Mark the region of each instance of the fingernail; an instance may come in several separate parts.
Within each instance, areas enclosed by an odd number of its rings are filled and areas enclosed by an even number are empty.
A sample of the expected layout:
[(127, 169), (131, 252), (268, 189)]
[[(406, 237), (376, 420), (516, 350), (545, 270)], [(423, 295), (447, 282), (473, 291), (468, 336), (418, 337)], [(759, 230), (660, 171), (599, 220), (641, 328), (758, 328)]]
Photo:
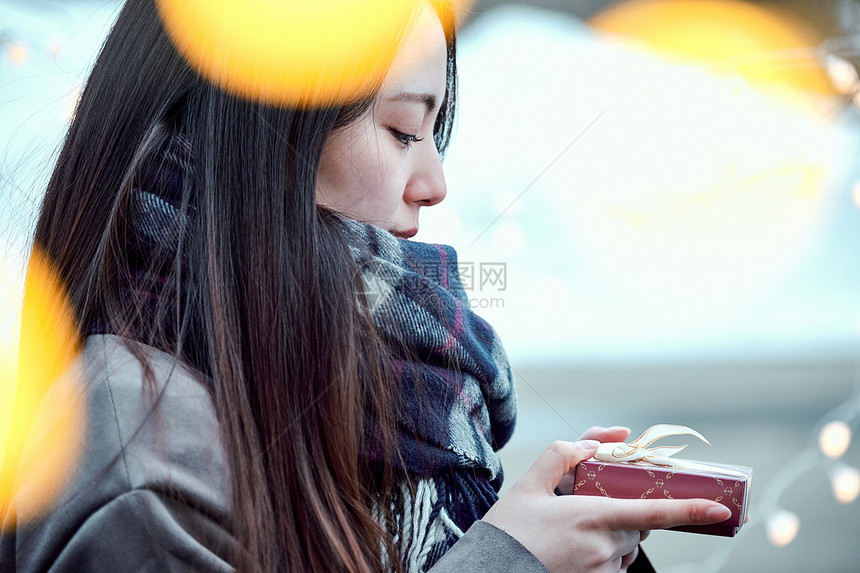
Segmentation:
[(599, 441), (593, 440), (582, 440), (581, 442), (585, 448), (596, 449), (599, 447), (600, 443)]
[(623, 430), (629, 432), (633, 431), (629, 428), (630, 427), (617, 425), (610, 428), (608, 429), (613, 430)]
[(717, 521), (724, 521), (731, 517), (731, 510), (723, 505), (718, 507), (713, 507), (706, 511), (706, 515), (707, 519)]

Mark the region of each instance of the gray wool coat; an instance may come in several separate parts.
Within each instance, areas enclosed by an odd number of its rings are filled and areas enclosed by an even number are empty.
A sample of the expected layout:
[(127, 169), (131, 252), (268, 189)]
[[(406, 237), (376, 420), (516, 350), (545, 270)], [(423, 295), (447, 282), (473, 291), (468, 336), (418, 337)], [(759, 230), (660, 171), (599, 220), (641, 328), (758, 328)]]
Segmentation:
[[(22, 573), (51, 572), (197, 571), (234, 572), (222, 552), (238, 544), (225, 527), (228, 495), (227, 469), (219, 440), (218, 425), (208, 392), (190, 372), (168, 355), (149, 348), (148, 358), (160, 390), (164, 390), (153, 409), (151, 390), (144, 387), (141, 364), (116, 336), (102, 335), (88, 337), (83, 355), (88, 409), (87, 437), (76, 472), (50, 513), (39, 522), (12, 527), (6, 522), (0, 539), (0, 571)], [(434, 573), (463, 573), (485, 571), (547, 573), (545, 567), (517, 541), (494, 526), (478, 520), (430, 572)]]

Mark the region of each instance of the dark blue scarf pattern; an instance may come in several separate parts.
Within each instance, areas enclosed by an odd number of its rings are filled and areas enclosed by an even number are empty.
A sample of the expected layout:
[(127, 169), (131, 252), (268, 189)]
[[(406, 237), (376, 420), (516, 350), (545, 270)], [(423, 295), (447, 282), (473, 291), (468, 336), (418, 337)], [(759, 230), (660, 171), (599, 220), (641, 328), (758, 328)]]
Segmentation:
[(398, 416), (400, 427), (398, 442), (404, 460), (405, 480), (419, 484), (402, 488), (398, 501), (400, 547), (409, 571), (425, 571), (497, 500), (503, 474), (497, 450), (508, 441), (513, 431), (516, 413), (516, 396), (507, 356), (493, 328), (470, 309), (468, 297), (459, 276), (456, 252), (451, 247), (399, 239), (383, 230), (367, 224), (348, 222), (356, 237), (350, 246), (365, 288), (364, 297), (393, 362), (405, 406)]

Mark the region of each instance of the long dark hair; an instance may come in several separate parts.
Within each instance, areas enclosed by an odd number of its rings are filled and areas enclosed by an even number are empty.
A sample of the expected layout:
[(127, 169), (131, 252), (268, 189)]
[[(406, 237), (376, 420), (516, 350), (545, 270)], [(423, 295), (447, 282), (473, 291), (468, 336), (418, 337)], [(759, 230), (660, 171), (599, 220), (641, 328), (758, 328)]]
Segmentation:
[[(232, 500), (229, 526), (248, 554), (232, 556), (241, 569), (378, 571), (384, 561), (398, 570), (396, 550), (376, 511), (386, 511), (392, 476), (390, 468), (381, 472), (361, 455), (366, 426), (372, 419), (380, 429), (380, 446), (396, 456), (392, 412), (398, 400), (385, 376), (384, 355), (367, 310), (357, 295), (355, 271), (340, 218), (315, 204), (316, 179), (322, 147), (331, 131), (351, 122), (374, 104), (370, 98), (339, 107), (298, 109), (265, 105), (234, 97), (200, 78), (177, 53), (165, 33), (152, 0), (129, 0), (122, 10), (90, 76), (48, 186), (35, 233), (35, 245), (51, 260), (66, 288), (82, 329), (114, 333), (169, 352), (199, 371), (212, 394), (231, 474)], [(154, 194), (167, 193), (168, 180), (150, 176), (178, 136), (188, 148), (169, 241), (144, 258), (136, 248), (134, 192), (145, 183)], [(454, 31), (448, 30), (448, 86), (434, 133), (440, 151), (445, 151), (451, 131), (456, 88)], [(157, 292), (156, 303), (145, 300)]]

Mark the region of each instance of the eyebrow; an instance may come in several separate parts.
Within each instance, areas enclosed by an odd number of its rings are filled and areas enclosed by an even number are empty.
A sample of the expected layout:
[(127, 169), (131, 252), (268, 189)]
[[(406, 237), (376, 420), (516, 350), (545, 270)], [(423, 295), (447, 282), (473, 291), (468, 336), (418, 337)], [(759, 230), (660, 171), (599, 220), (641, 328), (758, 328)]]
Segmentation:
[(435, 95), (428, 93), (404, 92), (400, 92), (387, 99), (388, 101), (397, 102), (408, 102), (424, 104), (427, 114), (429, 114), (436, 110), (437, 104), (437, 100)]

